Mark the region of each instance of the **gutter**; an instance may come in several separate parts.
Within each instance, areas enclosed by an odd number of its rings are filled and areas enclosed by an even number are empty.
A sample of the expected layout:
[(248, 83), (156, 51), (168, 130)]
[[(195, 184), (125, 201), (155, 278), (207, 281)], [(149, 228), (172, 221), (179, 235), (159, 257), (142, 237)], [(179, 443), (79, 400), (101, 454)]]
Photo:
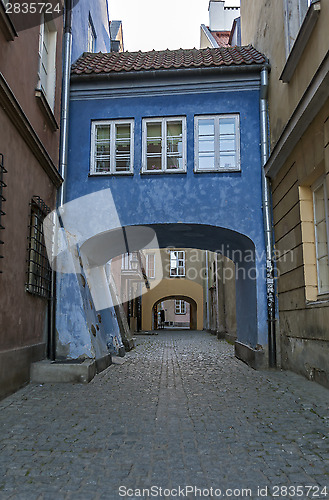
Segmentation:
[(268, 122), (268, 103), (267, 99), (268, 93), (268, 68), (264, 67), (261, 72), (260, 103), (261, 150), (262, 175), (263, 195), (263, 209), (265, 237), (266, 255), (266, 279), (267, 299), (268, 321), (268, 340), (269, 362), (269, 367), (276, 367), (276, 329), (275, 306), (274, 268), (273, 255), (273, 228), (271, 206), (271, 189), (270, 180), (265, 174), (265, 166), (269, 157)]
[(213, 67), (208, 67), (176, 68), (166, 69), (131, 71), (122, 71), (118, 72), (112, 71), (108, 73), (82, 73), (78, 74), (74, 73), (71, 74), (71, 82), (97, 80), (105, 80), (105, 81), (117, 79), (127, 79), (127, 77), (133, 79), (149, 78), (154, 79), (160, 76), (170, 77), (174, 75), (199, 75), (212, 74), (216, 75), (229, 72), (235, 74), (237, 73), (260, 72), (262, 68), (271, 68), (268, 63), (251, 64), (231, 65), (225, 65)]
[[(63, 181), (57, 194), (57, 198), (56, 207), (57, 209), (63, 206), (65, 202), (65, 194), (68, 148), (69, 105), (70, 87), (71, 57), (72, 49), (72, 13), (73, 5), (72, 0), (65, 0), (65, 18), (63, 44), (63, 67), (62, 90), (61, 115), (60, 136), (59, 167), (59, 171)], [(49, 323), (48, 346), (48, 358), (52, 360), (56, 360), (56, 272), (52, 268), (52, 289), (51, 298), (49, 302)]]

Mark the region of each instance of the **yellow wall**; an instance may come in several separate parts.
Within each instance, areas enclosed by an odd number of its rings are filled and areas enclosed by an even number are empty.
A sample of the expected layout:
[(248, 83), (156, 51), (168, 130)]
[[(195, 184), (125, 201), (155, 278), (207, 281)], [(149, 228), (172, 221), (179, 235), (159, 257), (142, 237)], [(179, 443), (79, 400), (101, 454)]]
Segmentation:
[(152, 329), (152, 309), (154, 304), (158, 301), (164, 298), (178, 296), (188, 297), (194, 300), (197, 305), (197, 330), (203, 330), (203, 287), (198, 283), (182, 278), (178, 279), (165, 279), (161, 281), (159, 285), (149, 291), (142, 296), (142, 329), (147, 331)]
[(271, 67), (270, 80), (269, 106), (271, 125), (271, 142), (272, 148), (279, 138), (286, 124), (304, 93), (328, 51), (329, 43), (329, 0), (321, 0), (321, 13), (293, 76), (289, 84), (281, 82), (279, 78), (286, 63), (286, 56), (284, 14), (284, 0), (241, 0), (241, 18), (242, 44), (245, 45), (250, 43), (258, 50), (263, 53), (269, 58)]

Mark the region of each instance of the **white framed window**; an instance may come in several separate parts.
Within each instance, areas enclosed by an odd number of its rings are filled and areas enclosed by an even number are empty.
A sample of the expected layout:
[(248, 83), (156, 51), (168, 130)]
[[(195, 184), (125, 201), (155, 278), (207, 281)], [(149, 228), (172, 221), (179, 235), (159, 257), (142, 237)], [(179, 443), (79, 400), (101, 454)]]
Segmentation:
[(39, 80), (38, 87), (43, 93), (46, 98), (49, 105), (52, 110), (54, 109), (55, 97), (56, 75), (56, 53), (57, 33), (53, 20), (47, 20), (42, 13), (39, 36), (39, 72), (38, 76)]
[(186, 302), (183, 300), (177, 300), (176, 298), (175, 303), (175, 314), (178, 315), (185, 315), (186, 313)]
[(131, 253), (128, 253), (122, 254), (121, 269), (123, 271), (127, 271), (136, 270), (138, 267), (138, 259), (136, 251)]
[(148, 279), (154, 279), (155, 277), (155, 253), (150, 253), (146, 254), (146, 265), (147, 275)]
[(87, 52), (91, 52), (94, 53), (96, 48), (96, 35), (94, 27), (90, 14), (89, 13), (88, 21), (88, 25)]
[(170, 277), (184, 277), (185, 275), (185, 251), (175, 250), (171, 250), (170, 253)]
[(146, 173), (157, 173), (161, 172), (172, 173), (179, 173), (186, 172), (186, 117), (169, 117), (165, 118), (161, 118), (143, 119), (143, 123), (142, 127), (143, 131), (142, 172)]
[(132, 120), (122, 120), (96, 121), (92, 122), (91, 141), (91, 159), (90, 174), (128, 174), (133, 172), (133, 167), (134, 121)]
[(240, 137), (239, 114), (233, 115), (207, 115), (195, 117), (195, 172), (240, 171)]
[(329, 292), (329, 272), (328, 255), (329, 231), (328, 198), (325, 179), (321, 180), (312, 187), (313, 193), (314, 222), (315, 230), (316, 255), (317, 265), (318, 287), (318, 293), (320, 294)]

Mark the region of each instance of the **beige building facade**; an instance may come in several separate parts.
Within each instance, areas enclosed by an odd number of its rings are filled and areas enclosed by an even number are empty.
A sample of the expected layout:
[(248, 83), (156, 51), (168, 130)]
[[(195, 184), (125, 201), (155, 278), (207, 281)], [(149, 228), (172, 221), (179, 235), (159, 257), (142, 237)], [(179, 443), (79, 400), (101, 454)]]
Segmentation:
[(282, 367), (296, 371), (329, 387), (329, 277), (328, 252), (329, 224), (328, 220), (329, 166), (329, 29), (329, 3), (325, 0), (241, 0), (242, 44), (251, 43), (269, 58), (271, 68), (269, 82), (268, 102), (270, 125), (270, 155), (264, 170), (272, 183), (273, 213), (278, 279), (279, 321), (279, 344)]

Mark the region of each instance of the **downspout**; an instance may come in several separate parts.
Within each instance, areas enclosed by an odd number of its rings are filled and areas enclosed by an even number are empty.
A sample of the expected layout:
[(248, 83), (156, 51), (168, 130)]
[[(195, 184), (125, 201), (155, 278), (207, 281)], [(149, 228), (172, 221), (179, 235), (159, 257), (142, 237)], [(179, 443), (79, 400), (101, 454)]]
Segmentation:
[(208, 331), (210, 328), (210, 316), (209, 309), (210, 311), (209, 304), (209, 269), (208, 254), (208, 250), (206, 250), (206, 330)]
[(263, 67), (261, 74), (260, 101), (260, 118), (261, 140), (262, 183), (263, 185), (263, 209), (266, 251), (266, 277), (267, 299), (268, 321), (268, 340), (269, 362), (269, 367), (276, 367), (276, 329), (275, 306), (274, 268), (273, 255), (273, 234), (271, 204), (271, 190), (270, 179), (265, 174), (264, 166), (267, 162), (269, 155), (268, 128), (268, 67)]
[[(64, 25), (63, 48), (63, 67), (61, 111), (60, 142), (59, 161), (59, 171), (63, 181), (57, 194), (56, 208), (62, 207), (65, 202), (65, 194), (68, 148), (68, 130), (69, 122), (68, 118), (69, 112), (70, 78), (71, 64), (72, 42), (72, 11), (73, 5), (72, 0), (65, 0), (65, 14)], [(50, 304), (50, 327), (48, 343), (48, 357), (52, 360), (56, 360), (56, 272), (52, 268), (52, 290)]]
[(62, 207), (65, 202), (66, 172), (67, 170), (68, 142), (68, 137), (69, 125), (68, 121), (69, 113), (70, 76), (71, 66), (72, 40), (72, 0), (66, 0), (65, 5), (65, 18), (64, 37), (63, 44), (64, 48), (63, 55), (63, 70), (62, 93), (61, 120), (60, 154), (59, 157), (59, 168), (63, 181), (58, 194), (57, 207)]

